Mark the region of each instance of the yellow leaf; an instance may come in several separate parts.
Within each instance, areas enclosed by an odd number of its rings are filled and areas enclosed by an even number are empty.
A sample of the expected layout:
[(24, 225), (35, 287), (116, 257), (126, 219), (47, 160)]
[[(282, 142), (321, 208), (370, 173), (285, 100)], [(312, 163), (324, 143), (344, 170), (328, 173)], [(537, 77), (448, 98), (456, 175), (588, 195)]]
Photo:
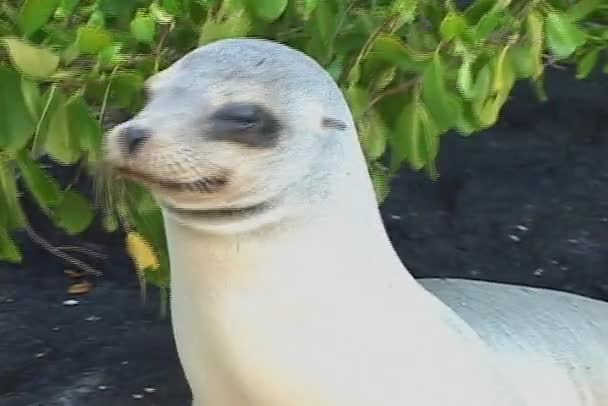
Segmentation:
[(86, 280), (81, 282), (73, 284), (69, 287), (67, 292), (70, 294), (84, 294), (89, 292), (92, 288), (92, 284), (88, 281), (87, 282)]
[(150, 245), (139, 233), (133, 232), (129, 232), (127, 236), (127, 250), (134, 262), (138, 272), (142, 272), (149, 268), (156, 270), (158, 269), (160, 265), (156, 256)]

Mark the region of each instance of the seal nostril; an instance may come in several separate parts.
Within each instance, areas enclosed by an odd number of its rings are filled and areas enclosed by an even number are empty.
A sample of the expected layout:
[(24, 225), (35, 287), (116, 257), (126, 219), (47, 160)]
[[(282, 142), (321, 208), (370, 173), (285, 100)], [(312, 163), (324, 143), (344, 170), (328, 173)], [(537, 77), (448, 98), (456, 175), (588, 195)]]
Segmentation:
[(129, 154), (134, 154), (149, 137), (150, 139), (151, 133), (148, 129), (136, 126), (128, 126), (122, 130), (122, 134), (123, 142)]

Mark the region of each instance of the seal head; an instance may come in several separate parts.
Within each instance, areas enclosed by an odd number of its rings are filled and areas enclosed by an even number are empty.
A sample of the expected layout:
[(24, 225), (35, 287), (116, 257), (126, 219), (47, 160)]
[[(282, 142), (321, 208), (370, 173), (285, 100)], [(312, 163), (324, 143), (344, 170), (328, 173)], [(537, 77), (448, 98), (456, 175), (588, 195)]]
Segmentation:
[(299, 208), (307, 210), (331, 191), (330, 173), (345, 173), (340, 166), (347, 148), (357, 147), (355, 130), (348, 107), (333, 80), (316, 62), (300, 52), (267, 40), (229, 39), (216, 42), (192, 51), (167, 69), (151, 77), (146, 83), (148, 98), (146, 105), (136, 116), (112, 129), (106, 140), (107, 160), (116, 171), (145, 185), (152, 190), (166, 214), (203, 230), (218, 232), (244, 231), (297, 214)]

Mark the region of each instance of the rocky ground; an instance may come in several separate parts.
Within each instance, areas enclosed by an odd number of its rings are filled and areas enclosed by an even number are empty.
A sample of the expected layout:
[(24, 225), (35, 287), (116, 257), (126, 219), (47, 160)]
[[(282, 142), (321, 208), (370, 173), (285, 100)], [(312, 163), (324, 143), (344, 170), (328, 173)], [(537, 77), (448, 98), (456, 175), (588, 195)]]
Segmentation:
[[(548, 287), (608, 300), (608, 120), (608, 77), (576, 82), (571, 72), (553, 71), (548, 80), (549, 102), (539, 103), (525, 84), (519, 87), (497, 127), (468, 138), (448, 134), (443, 141), (439, 162), (441, 178), (432, 183), (424, 173), (414, 173), (404, 168), (382, 209), (389, 234), (405, 265), (417, 276), (456, 276)], [(63, 274), (65, 266), (31, 243), (26, 246), (27, 259), (21, 267), (0, 264), (0, 406), (55, 405), (75, 406), (188, 405), (189, 392), (176, 356), (169, 320), (159, 319), (157, 294), (150, 290), (146, 304), (141, 303), (137, 280), (121, 247), (120, 236), (107, 236), (92, 232), (83, 237), (89, 246), (105, 252), (110, 257), (98, 263), (105, 276), (94, 280), (94, 289), (85, 296), (71, 297), (65, 293), (70, 281)], [(54, 234), (40, 216), (33, 224), (46, 236)], [(63, 304), (68, 298), (80, 301), (72, 306)]]

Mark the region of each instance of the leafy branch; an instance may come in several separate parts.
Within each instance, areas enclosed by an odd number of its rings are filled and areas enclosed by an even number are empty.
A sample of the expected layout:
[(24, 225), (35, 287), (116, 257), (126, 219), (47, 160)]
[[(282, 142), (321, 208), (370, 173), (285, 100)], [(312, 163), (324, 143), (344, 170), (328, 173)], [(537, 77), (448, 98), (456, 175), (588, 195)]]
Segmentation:
[[(574, 66), (577, 78), (583, 79), (600, 69), (608, 73), (608, 7), (600, 0), (563, 1), (559, 0), (477, 0), (460, 10), (453, 1), (385, 0), (166, 0), (106, 1), (25, 0), (0, 2), (0, 226), (0, 260), (19, 262), (22, 255), (12, 235), (23, 230), (31, 239), (68, 264), (95, 274), (99, 272), (67, 254), (85, 251), (72, 247), (54, 247), (31, 228), (21, 208), (20, 194), (28, 193), (54, 224), (72, 236), (88, 230), (97, 215), (107, 232), (126, 231), (126, 248), (141, 279), (166, 289), (170, 278), (161, 214), (150, 195), (140, 187), (113, 183), (105, 187), (101, 207), (95, 207), (72, 182), (62, 186), (53, 174), (53, 165), (70, 166), (75, 172), (73, 180), (85, 175), (99, 180), (103, 130), (142, 108), (144, 81), (193, 48), (223, 38), (250, 36), (279, 40), (308, 54), (321, 63), (341, 87), (353, 113), (379, 202), (387, 195), (390, 178), (404, 164), (415, 170), (427, 170), (432, 177), (438, 176), (434, 164), (442, 134), (452, 130), (468, 137), (496, 124), (515, 84), (524, 79), (542, 91), (544, 69)], [(50, 169), (42, 164), (42, 159), (52, 161)], [(380, 163), (390, 161), (388, 169)]]

